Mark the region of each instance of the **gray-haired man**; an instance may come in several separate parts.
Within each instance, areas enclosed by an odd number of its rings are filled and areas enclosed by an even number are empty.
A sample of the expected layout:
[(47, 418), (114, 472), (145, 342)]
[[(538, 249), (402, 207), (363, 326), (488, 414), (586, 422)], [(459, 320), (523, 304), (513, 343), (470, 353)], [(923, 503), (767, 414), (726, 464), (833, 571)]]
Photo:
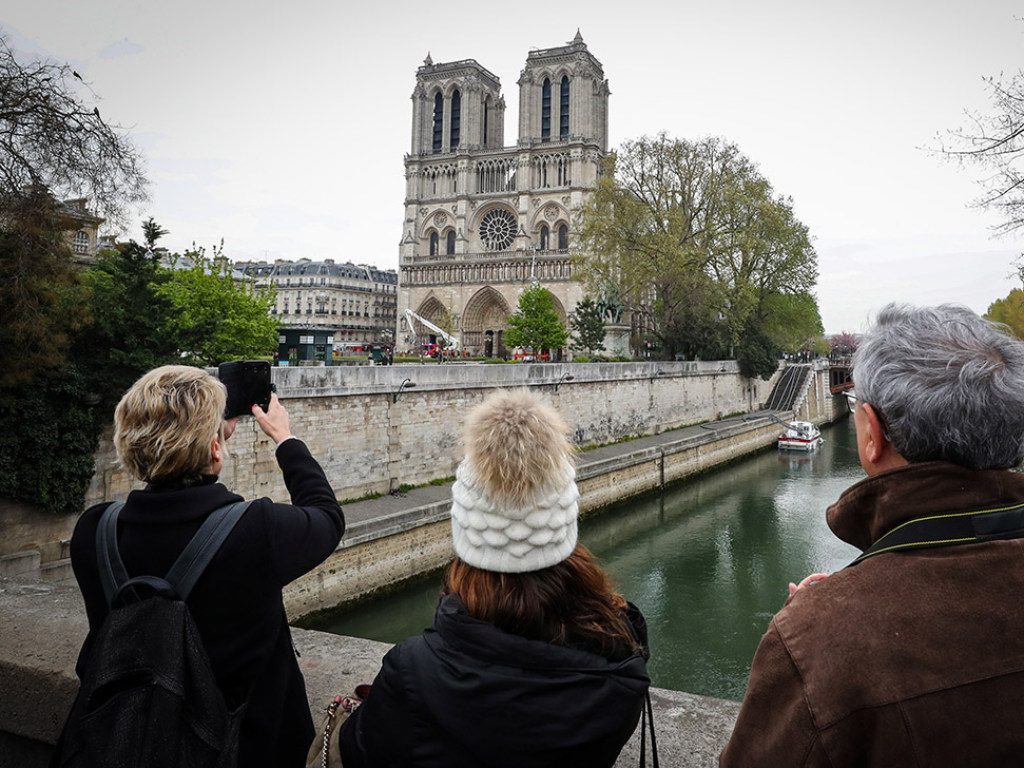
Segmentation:
[(1024, 344), (961, 306), (922, 308), (888, 305), (863, 341), (854, 359), (858, 454), (868, 477), (848, 489), (826, 514), (834, 534), (866, 552), (855, 564), (823, 580), (805, 579), (773, 620), (754, 658), (746, 696), (732, 737), (721, 757), (721, 766), (999, 766), (1024, 764), (1024, 475), (1011, 471), (1024, 459)]

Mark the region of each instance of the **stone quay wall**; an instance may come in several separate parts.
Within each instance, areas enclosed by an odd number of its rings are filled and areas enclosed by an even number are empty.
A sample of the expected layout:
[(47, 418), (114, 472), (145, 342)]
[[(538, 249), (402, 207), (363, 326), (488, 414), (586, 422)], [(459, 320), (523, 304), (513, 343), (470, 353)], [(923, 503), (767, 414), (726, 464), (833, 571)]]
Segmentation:
[[(289, 410), (293, 429), (321, 462), (340, 499), (351, 499), (451, 476), (462, 457), (459, 436), (465, 413), (495, 388), (531, 387), (546, 393), (574, 430), (573, 441), (581, 447), (607, 443), (754, 410), (770, 391), (770, 383), (740, 377), (735, 361), (715, 362), (552, 364), (409, 364), (389, 366), (350, 366), (275, 368), (272, 373), (279, 397)], [(251, 418), (243, 418), (228, 445), (232, 458), (226, 462), (222, 480), (244, 496), (287, 497), (270, 445)], [(122, 496), (133, 486), (115, 462), (109, 439), (100, 447), (96, 476), (89, 490), (87, 504)]]

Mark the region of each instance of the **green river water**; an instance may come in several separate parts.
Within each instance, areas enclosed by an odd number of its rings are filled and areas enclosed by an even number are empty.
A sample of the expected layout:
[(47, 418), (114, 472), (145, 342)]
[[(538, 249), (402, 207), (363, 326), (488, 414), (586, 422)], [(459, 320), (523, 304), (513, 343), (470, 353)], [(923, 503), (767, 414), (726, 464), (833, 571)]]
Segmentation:
[[(618, 504), (581, 521), (580, 540), (597, 555), (620, 592), (639, 606), (647, 618), (652, 657), (648, 668), (655, 686), (739, 701), (743, 696), (751, 658), (773, 613), (784, 604), (788, 583), (816, 571), (831, 572), (849, 563), (859, 552), (833, 536), (825, 523), (825, 509), (849, 485), (865, 476), (858, 462), (852, 418), (824, 430), (825, 444), (812, 455), (769, 450), (673, 487), (662, 494)], [(428, 627), (438, 595), (438, 578), (413, 584), (387, 596), (324, 619), (314, 629), (395, 643)]]

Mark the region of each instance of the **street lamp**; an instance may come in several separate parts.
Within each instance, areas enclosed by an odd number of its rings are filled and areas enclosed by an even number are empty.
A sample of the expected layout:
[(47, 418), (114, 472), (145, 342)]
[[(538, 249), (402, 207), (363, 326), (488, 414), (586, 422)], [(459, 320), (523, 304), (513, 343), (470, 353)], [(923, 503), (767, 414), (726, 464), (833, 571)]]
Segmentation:
[(563, 373), (559, 379), (554, 385), (554, 391), (557, 392), (561, 384), (566, 381), (570, 381), (574, 379), (573, 374)]
[(397, 403), (397, 401), (401, 393), (406, 389), (416, 386), (409, 378), (405, 378), (397, 390), (393, 394), (393, 403)]

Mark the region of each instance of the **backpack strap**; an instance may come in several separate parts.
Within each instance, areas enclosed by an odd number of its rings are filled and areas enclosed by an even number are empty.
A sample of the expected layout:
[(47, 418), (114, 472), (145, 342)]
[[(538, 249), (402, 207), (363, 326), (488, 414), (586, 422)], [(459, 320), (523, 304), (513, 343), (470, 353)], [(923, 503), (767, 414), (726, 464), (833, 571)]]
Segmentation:
[(100, 579), (107, 605), (111, 605), (118, 592), (119, 586), (125, 583), (129, 578), (117, 547), (116, 538), (118, 514), (126, 503), (123, 501), (115, 501), (109, 505), (102, 514), (97, 531), (97, 560)]
[(879, 539), (848, 566), (853, 566), (874, 555), (895, 551), (939, 547), (993, 540), (1024, 537), (1024, 501), (994, 508), (927, 516), (908, 521), (891, 530)]
[(210, 514), (167, 573), (165, 579), (173, 585), (182, 600), (186, 600), (202, 573), (252, 502), (251, 500), (232, 503), (219, 508)]
[(145, 584), (166, 595), (166, 585), (170, 586), (181, 600), (186, 600), (198, 579), (251, 503), (251, 500), (231, 503), (214, 510), (204, 521), (163, 579), (152, 576), (142, 576), (130, 579), (117, 547), (117, 518), (125, 502), (113, 502), (102, 514), (97, 533), (97, 550), (100, 580), (108, 606), (112, 605), (122, 588), (129, 582)]

